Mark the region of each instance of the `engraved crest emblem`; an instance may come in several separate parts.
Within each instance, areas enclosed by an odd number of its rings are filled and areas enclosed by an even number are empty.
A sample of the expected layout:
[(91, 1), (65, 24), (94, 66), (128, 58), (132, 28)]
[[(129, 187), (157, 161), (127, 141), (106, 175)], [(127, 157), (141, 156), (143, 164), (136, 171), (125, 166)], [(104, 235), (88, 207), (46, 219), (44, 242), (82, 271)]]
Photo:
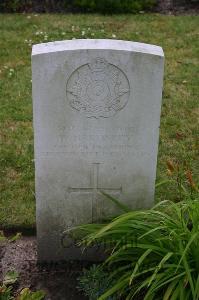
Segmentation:
[(108, 63), (105, 59), (99, 57), (86, 64), (81, 66), (72, 73), (67, 82), (66, 89), (67, 100), (72, 108), (78, 111), (84, 113), (88, 117), (93, 117), (97, 118), (102, 117), (106, 118), (112, 116), (125, 107), (128, 101), (130, 92), (129, 83), (127, 78), (125, 74), (119, 68), (112, 64)]

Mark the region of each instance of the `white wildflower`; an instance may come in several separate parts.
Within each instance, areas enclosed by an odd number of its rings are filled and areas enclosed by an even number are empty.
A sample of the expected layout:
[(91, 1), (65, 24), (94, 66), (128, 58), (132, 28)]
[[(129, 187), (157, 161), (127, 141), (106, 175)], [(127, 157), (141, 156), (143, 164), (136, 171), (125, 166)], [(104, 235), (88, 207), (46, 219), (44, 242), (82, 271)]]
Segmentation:
[(83, 36), (85, 35), (85, 31), (83, 30), (81, 33), (82, 37)]
[(114, 34), (112, 34), (112, 38), (116, 38), (116, 35)]

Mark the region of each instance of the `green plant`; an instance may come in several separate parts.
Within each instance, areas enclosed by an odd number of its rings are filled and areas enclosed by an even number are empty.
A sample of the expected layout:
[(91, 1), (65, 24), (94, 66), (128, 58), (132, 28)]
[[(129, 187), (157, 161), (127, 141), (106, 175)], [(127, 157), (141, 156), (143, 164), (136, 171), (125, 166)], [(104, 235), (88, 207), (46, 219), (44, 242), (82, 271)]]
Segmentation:
[(188, 198), (194, 199), (194, 198), (198, 193), (199, 190), (197, 185), (194, 181), (192, 172), (189, 166), (186, 165), (186, 163), (183, 165), (178, 162), (175, 162), (171, 160), (167, 160), (167, 173), (171, 179), (166, 182), (170, 182), (175, 189), (176, 191), (176, 197), (175, 201), (180, 201), (185, 200)]
[[(89, 297), (89, 300), (97, 300), (108, 288), (112, 282), (109, 278), (109, 274), (103, 269), (101, 265), (92, 265), (90, 269), (86, 269), (84, 270), (82, 275), (78, 278), (79, 283), (78, 285), (78, 289), (84, 292), (85, 295)], [(110, 300), (117, 300), (116, 296), (111, 296), (106, 299)]]
[(151, 9), (156, 4), (156, 0), (137, 0), (131, 1), (133, 0), (74, 0), (73, 5), (78, 8), (84, 11), (88, 12), (109, 13), (132, 13), (137, 12), (141, 10), (147, 9)]
[(37, 11), (47, 12), (52, 11), (63, 11), (61, 12), (68, 11), (90, 11), (106, 13), (110, 13), (127, 12), (127, 13), (134, 12), (145, 9), (150, 9), (158, 2), (155, 0), (55, 0), (48, 1), (46, 0), (42, 0), (37, 3), (37, 1), (29, 0), (0, 0), (0, 11), (5, 12), (10, 12)]
[[(14, 299), (12, 295), (12, 286), (18, 279), (18, 274), (15, 270), (12, 270), (8, 271), (3, 279), (3, 284), (4, 285), (0, 286), (0, 300), (10, 300)], [(3, 232), (1, 234), (4, 238)]]
[(98, 298), (100, 300), (109, 299), (107, 298), (118, 293), (126, 299), (135, 299), (140, 291), (144, 291), (145, 295), (143, 300), (162, 299), (166, 300), (173, 299), (199, 300), (199, 294), (199, 199), (184, 202), (174, 203), (170, 201), (163, 201), (150, 210), (146, 211), (131, 211), (123, 214), (113, 219), (110, 223), (98, 225), (94, 224), (85, 225), (78, 228), (88, 233), (83, 240), (83, 244), (88, 246), (95, 243), (106, 243), (109, 255), (104, 264), (104, 268), (109, 268), (109, 277), (114, 283), (106, 289), (105, 293)]
[(33, 292), (28, 289), (29, 288), (24, 288), (16, 298), (15, 299), (12, 295), (12, 286), (2, 285), (4, 286), (0, 286), (0, 300), (12, 300), (16, 299), (17, 300), (43, 300), (45, 296), (45, 292), (41, 290)]
[(5, 236), (3, 231), (0, 231), (0, 243), (9, 242), (14, 242), (19, 239), (20, 239), (22, 235), (21, 233), (17, 233), (13, 236), (10, 236), (9, 238)]
[(20, 293), (20, 294), (17, 299), (18, 300), (40, 300), (44, 299), (45, 295), (44, 291), (41, 290), (33, 292), (28, 289), (29, 288), (24, 288)]
[(18, 240), (22, 237), (22, 234), (18, 232), (19, 233), (17, 233), (13, 236), (9, 237), (8, 241), (10, 242), (14, 242)]
[(7, 272), (3, 280), (3, 284), (4, 285), (0, 286), (0, 300), (15, 300), (13, 299), (20, 300), (40, 300), (44, 299), (45, 295), (45, 292), (41, 290), (33, 292), (28, 289), (30, 288), (24, 288), (16, 298), (13, 297), (13, 284), (17, 282), (19, 274), (14, 270), (12, 270)]
[(3, 285), (5, 285), (5, 286), (14, 284), (18, 279), (19, 273), (14, 270), (10, 270), (12, 271), (8, 271), (5, 276), (3, 280)]
[(5, 1), (1, 1), (0, 6), (0, 11), (4, 11), (2, 12), (6, 11), (15, 12), (20, 10), (22, 5), (21, 3), (22, 1), (24, 5), (24, 1), (22, 0), (23, 1), (19, 0), (5, 0), (7, 1), (3, 0)]
[(4, 285), (2, 286), (0, 286), (0, 300), (13, 300), (14, 298), (12, 296), (12, 287), (8, 287)]

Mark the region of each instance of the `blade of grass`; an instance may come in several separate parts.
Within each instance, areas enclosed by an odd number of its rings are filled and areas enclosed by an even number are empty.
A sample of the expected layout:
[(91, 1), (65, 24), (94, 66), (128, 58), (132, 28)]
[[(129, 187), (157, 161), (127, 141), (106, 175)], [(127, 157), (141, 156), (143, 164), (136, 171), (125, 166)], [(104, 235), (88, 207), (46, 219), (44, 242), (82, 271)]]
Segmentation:
[(129, 212), (131, 211), (128, 206), (125, 205), (115, 198), (103, 191), (101, 191), (101, 194), (105, 196), (105, 197), (111, 201), (119, 208), (123, 211), (125, 212)]

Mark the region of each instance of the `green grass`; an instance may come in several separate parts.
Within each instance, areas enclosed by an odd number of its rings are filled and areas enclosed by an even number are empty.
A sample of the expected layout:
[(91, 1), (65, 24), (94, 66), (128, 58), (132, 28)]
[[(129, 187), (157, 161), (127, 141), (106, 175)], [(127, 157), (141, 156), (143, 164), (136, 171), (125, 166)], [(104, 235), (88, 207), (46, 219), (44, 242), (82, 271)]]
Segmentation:
[[(192, 172), (194, 181), (197, 182), (198, 176), (196, 134), (197, 136), (199, 108), (197, 96), (198, 78), (197, 74), (198, 62), (197, 44), (199, 20), (197, 16), (167, 16), (151, 14), (105, 16), (93, 15), (38, 15), (16, 14), (8, 15), (0, 15), (0, 99), (1, 103), (0, 116), (1, 125), (0, 130), (1, 147), (0, 162), (1, 189), (0, 210), (0, 224), (5, 226), (14, 225), (32, 226), (35, 221), (34, 174), (31, 84), (31, 44), (42, 42), (75, 38), (113, 38), (136, 41), (160, 45), (164, 48), (166, 60), (165, 65), (165, 73), (158, 162), (157, 177), (158, 182), (168, 178), (167, 161), (171, 161), (180, 166), (182, 180), (188, 185), (185, 174), (187, 170)], [(176, 200), (176, 184), (167, 184), (158, 188), (156, 195), (156, 201), (164, 199)]]

